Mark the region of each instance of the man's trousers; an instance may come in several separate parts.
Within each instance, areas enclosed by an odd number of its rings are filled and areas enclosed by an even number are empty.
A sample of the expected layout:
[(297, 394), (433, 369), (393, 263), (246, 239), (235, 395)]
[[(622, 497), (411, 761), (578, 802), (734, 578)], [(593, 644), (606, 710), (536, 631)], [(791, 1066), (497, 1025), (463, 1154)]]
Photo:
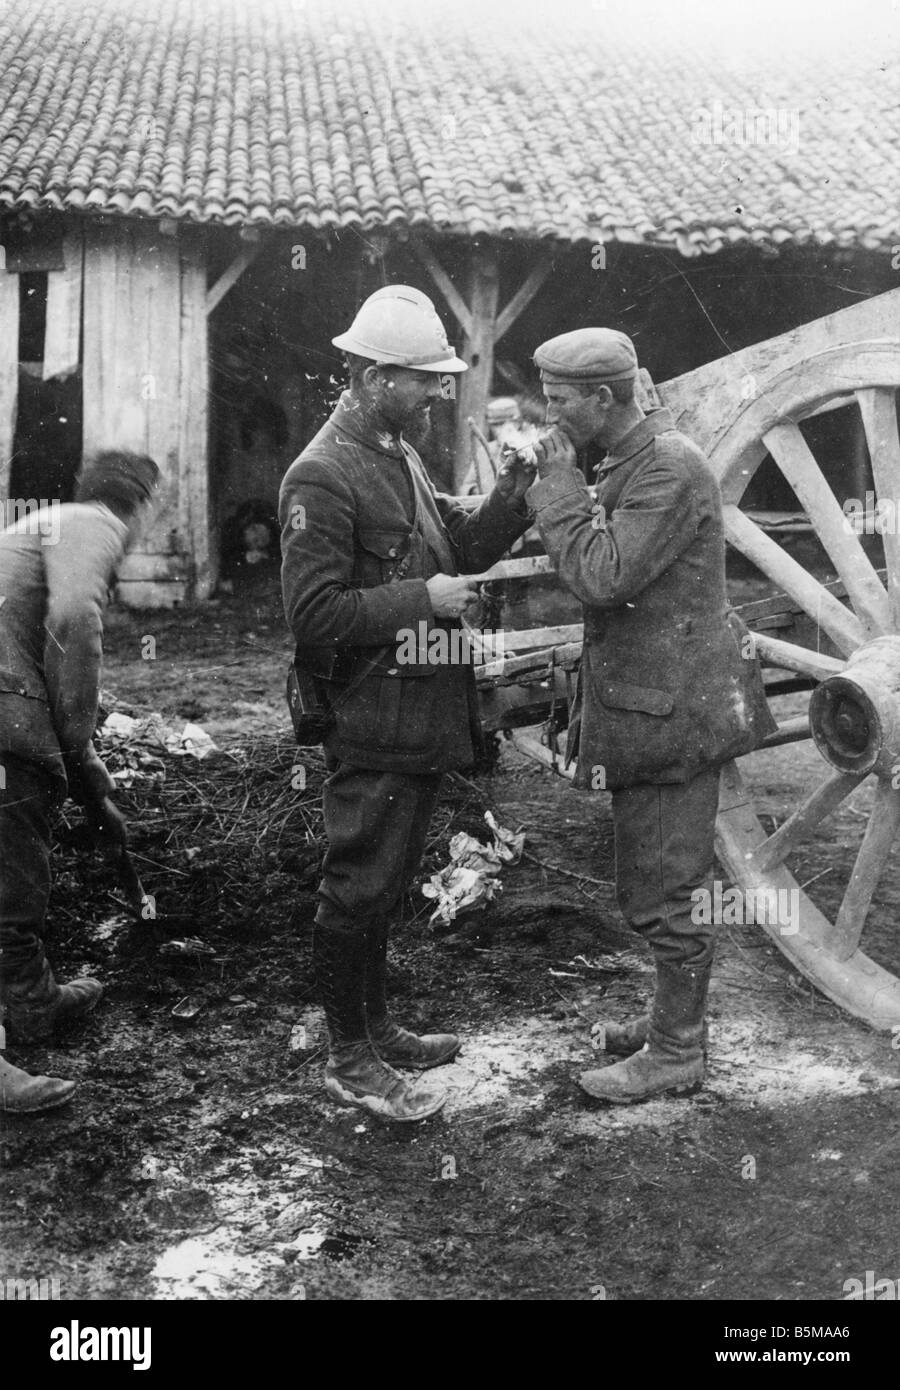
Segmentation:
[(712, 891), (715, 821), (717, 816), (720, 768), (716, 766), (704, 769), (689, 782), (674, 784), (640, 784), (613, 792), (612, 803), (615, 838), (617, 900), (629, 926), (649, 942), (658, 961), (679, 966), (705, 967), (713, 955), (715, 926), (709, 922), (709, 912), (695, 911), (699, 900), (696, 890)]
[(5, 753), (0, 755), (0, 979), (9, 980), (28, 966), (43, 961), (42, 941), (50, 889), (50, 820), (52, 812), (61, 802), (65, 792), (65, 783), (41, 764)]
[(389, 916), (418, 869), (427, 841), (429, 822), (442, 783), (442, 776), (366, 770), (340, 762), (323, 787), (323, 813), (328, 846), (324, 860), (317, 919), (322, 925), (364, 930), (369, 922)]

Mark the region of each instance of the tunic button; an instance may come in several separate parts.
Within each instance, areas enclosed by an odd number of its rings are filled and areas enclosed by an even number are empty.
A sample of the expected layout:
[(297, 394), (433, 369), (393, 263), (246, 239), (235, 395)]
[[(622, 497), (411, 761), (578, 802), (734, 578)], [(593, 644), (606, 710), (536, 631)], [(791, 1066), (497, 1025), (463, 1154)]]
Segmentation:
[(396, 556), (397, 552), (395, 547), (391, 547), (388, 552), (388, 556), (392, 558)]
[(398, 668), (390, 668), (387, 672), (388, 676), (393, 676), (398, 674)]

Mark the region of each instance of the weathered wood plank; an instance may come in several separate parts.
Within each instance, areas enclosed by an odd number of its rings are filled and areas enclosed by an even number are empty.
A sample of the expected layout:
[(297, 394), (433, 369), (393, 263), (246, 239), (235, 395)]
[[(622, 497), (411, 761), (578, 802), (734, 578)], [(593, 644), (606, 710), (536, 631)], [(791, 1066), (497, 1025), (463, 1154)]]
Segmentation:
[(552, 563), (547, 555), (539, 555), (500, 561), (483, 573), (468, 577), (479, 582), (488, 580), (518, 578), (554, 572)]
[(8, 501), (17, 408), (18, 392), (19, 304), (19, 275), (6, 272), (0, 265), (0, 503)]
[[(805, 362), (815, 371), (814, 357), (846, 343), (897, 339), (900, 322), (900, 288), (864, 301), (770, 339), (731, 354), (658, 386), (663, 404), (674, 413), (677, 427), (689, 435), (707, 453), (725, 432), (742, 403), (756, 400), (765, 389), (766, 377)], [(881, 384), (870, 378), (870, 385)]]
[[(189, 550), (189, 539), (179, 533), (179, 435), (181, 298), (178, 242), (161, 236), (151, 224), (85, 227), (84, 292), (84, 453), (105, 449), (129, 449), (151, 455), (163, 473), (161, 496), (151, 527), (141, 540), (142, 553), (167, 555)], [(126, 602), (135, 589), (122, 586)]]
[(48, 271), (45, 339), (43, 367), (43, 379), (66, 375), (76, 370), (79, 365), (82, 301), (83, 262), (83, 238), (80, 225), (67, 230), (63, 239), (64, 269)]
[(214, 588), (217, 570), (210, 501), (208, 446), (208, 324), (206, 310), (206, 269), (202, 246), (199, 240), (185, 238), (181, 250), (181, 280), (178, 442), (178, 526), (194, 562), (194, 597), (206, 599)]

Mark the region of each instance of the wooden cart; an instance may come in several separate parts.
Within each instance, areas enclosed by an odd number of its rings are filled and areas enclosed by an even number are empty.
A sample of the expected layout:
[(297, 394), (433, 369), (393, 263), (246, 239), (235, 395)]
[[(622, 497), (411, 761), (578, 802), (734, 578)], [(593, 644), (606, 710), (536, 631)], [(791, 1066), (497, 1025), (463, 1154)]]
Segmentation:
[[(900, 449), (896, 397), (900, 382), (900, 288), (729, 356), (654, 388), (660, 402), (672, 411), (677, 426), (702, 446), (721, 484), (728, 541), (768, 578), (771, 595), (737, 608), (752, 631), (771, 691), (809, 689), (809, 712), (785, 722), (767, 744), (812, 737), (823, 759), (821, 784), (770, 834), (756, 814), (752, 792), (735, 762), (722, 769), (716, 852), (735, 885), (746, 892), (798, 892), (800, 929), (788, 934), (773, 925), (764, 926), (787, 958), (830, 999), (878, 1029), (900, 1028), (900, 980), (863, 953), (860, 943), (873, 895), (900, 831)], [(565, 721), (581, 650), (581, 629), (572, 626), (506, 634), (506, 646), (518, 655), (481, 666), (477, 672), (483, 727), (488, 731), (507, 730), (521, 750), (564, 773), (555, 732)], [(830, 922), (801, 888), (789, 868), (792, 853), (867, 778), (875, 779), (874, 800), (839, 910)], [(857, 403), (872, 466), (863, 529), (882, 531), (883, 563), (869, 559), (846, 506), (847, 487), (832, 488), (799, 427), (801, 420)], [(741, 506), (752, 479), (770, 456), (797, 498), (796, 529), (811, 527), (826, 553), (833, 577), (818, 578), (774, 539), (779, 531)], [(503, 561), (489, 575), (503, 579), (549, 572), (546, 555)]]

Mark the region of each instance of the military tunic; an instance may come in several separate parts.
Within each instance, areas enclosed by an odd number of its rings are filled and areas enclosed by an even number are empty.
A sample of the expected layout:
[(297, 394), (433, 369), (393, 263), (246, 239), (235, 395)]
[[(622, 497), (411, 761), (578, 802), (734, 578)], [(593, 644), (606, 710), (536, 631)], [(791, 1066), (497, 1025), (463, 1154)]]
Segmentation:
[(712, 865), (719, 765), (755, 747), (775, 726), (767, 707), (758, 665), (746, 630), (726, 604), (724, 529), (719, 488), (706, 460), (693, 442), (675, 430), (668, 410), (653, 410), (619, 441), (599, 471), (595, 499), (577, 469), (565, 468), (536, 483), (528, 493), (546, 549), (563, 582), (584, 604), (585, 636), (577, 699), (570, 727), (569, 757), (577, 756), (576, 787), (612, 789), (619, 903), (627, 919), (669, 959), (697, 963), (711, 950), (710, 933), (691, 921), (692, 891), (707, 882)]
[[(474, 512), (435, 492), (415, 451), (402, 438), (389, 433), (348, 391), (329, 420), (286, 473), (280, 495), (285, 610), (302, 663), (319, 679), (334, 713), (334, 726), (323, 743), (332, 773), (324, 788), (323, 805), (328, 844), (320, 893), (320, 920), (346, 926), (387, 914), (417, 868), (443, 772), (472, 763), (475, 689), (471, 663), (427, 660), (433, 634), (443, 632), (450, 638), (459, 625), (434, 618), (425, 582), (436, 574), (480, 573), (491, 566), (530, 524), (525, 509), (510, 507), (496, 490)], [(404, 660), (409, 632), (414, 633), (421, 660)]]

